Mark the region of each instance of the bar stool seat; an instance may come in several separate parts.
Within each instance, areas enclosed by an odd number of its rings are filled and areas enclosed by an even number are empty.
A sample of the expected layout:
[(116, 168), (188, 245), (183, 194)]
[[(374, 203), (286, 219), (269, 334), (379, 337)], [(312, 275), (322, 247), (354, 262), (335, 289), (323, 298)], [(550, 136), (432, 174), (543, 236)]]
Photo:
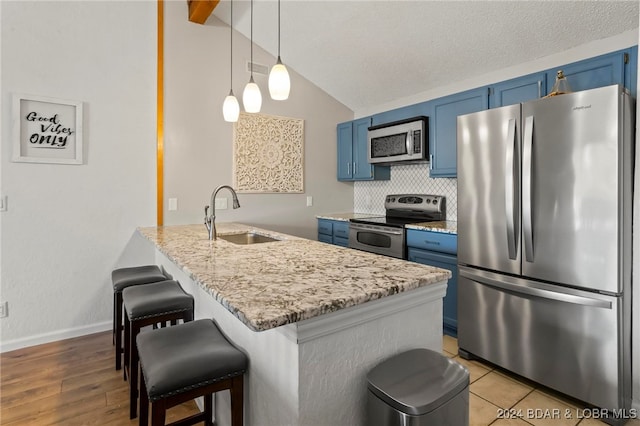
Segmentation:
[(121, 370), (121, 355), (123, 351), (122, 344), (122, 332), (123, 328), (122, 321), (123, 316), (122, 312), (122, 292), (125, 288), (136, 285), (152, 283), (167, 280), (172, 278), (169, 274), (159, 267), (155, 265), (143, 265), (145, 266), (129, 267), (116, 269), (112, 271), (112, 282), (114, 299), (113, 304), (113, 343), (115, 346), (115, 366), (116, 370)]
[(180, 421), (179, 424), (192, 424), (203, 421), (208, 425), (213, 425), (211, 420), (213, 408), (212, 399), (213, 393), (227, 389), (231, 391), (232, 426), (243, 426), (243, 375), (248, 365), (248, 357), (223, 335), (213, 320), (203, 319), (168, 328), (160, 329), (138, 335), (137, 344), (143, 378), (141, 385), (140, 412), (140, 425), (147, 425), (149, 400), (152, 406), (152, 426), (164, 425), (166, 410), (187, 401), (201, 396), (205, 397), (205, 411)]
[(124, 322), (125, 340), (124, 350), (125, 356), (125, 374), (129, 381), (130, 395), (130, 418), (135, 418), (137, 413), (138, 379), (138, 353), (135, 342), (138, 335), (143, 327), (159, 323), (163, 325), (169, 321), (173, 326), (180, 320), (188, 322), (193, 320), (194, 300), (192, 296), (185, 292), (178, 282), (173, 280), (167, 280), (155, 283), (126, 287), (122, 292), (123, 303), (125, 314)]

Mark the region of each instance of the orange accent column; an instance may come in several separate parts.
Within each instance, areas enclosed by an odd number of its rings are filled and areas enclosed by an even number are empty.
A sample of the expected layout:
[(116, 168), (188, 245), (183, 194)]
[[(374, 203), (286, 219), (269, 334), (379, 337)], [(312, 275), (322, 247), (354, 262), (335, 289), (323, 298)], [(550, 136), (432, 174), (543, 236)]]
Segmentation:
[(163, 108), (164, 83), (163, 62), (164, 40), (164, 28), (163, 24), (164, 14), (164, 0), (157, 0), (158, 11), (157, 28), (157, 226), (163, 226), (163, 191), (164, 151), (164, 144), (163, 121), (164, 117)]

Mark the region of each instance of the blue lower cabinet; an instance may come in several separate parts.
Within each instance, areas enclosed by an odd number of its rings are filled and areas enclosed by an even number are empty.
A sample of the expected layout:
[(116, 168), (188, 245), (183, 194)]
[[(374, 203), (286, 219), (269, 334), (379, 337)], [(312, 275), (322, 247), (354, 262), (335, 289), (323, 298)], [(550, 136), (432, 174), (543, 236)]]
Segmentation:
[[(457, 255), (454, 253), (457, 245), (457, 236), (454, 234), (448, 234), (435, 232), (412, 230), (407, 230), (408, 260), (414, 262), (449, 270), (453, 274), (447, 284), (447, 292), (443, 302), (443, 333), (457, 338), (457, 299), (458, 277)], [(444, 249), (441, 252), (424, 249), (425, 244), (430, 248), (435, 247)], [(420, 248), (412, 247), (411, 244), (419, 245)]]
[(349, 229), (349, 222), (336, 220), (324, 219), (318, 219), (318, 241), (341, 246), (348, 247)]

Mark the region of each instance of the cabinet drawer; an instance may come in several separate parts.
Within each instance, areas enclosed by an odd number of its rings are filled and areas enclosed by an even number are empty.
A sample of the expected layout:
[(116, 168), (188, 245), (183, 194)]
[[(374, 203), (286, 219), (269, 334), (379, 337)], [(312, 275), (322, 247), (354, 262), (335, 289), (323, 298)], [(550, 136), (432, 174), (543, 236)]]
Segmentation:
[(318, 219), (318, 232), (319, 234), (323, 234), (331, 236), (333, 235), (333, 222), (329, 220), (322, 219)]
[(349, 223), (347, 222), (334, 222), (333, 225), (333, 236), (345, 239), (348, 239), (349, 235)]
[(407, 230), (407, 246), (427, 250), (453, 254), (457, 254), (457, 235), (438, 232), (423, 231), (415, 230)]
[(348, 247), (348, 242), (349, 242), (348, 238), (341, 238), (336, 236), (336, 237), (333, 238), (333, 244), (336, 245), (344, 247)]
[(319, 233), (318, 236), (318, 241), (326, 243), (331, 244), (333, 243), (331, 235), (328, 235)]

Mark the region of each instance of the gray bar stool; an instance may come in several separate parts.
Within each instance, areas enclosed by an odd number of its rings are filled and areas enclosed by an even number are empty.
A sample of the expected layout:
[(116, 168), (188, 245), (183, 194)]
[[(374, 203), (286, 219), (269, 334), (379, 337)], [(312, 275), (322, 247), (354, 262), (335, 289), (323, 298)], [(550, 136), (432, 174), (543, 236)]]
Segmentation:
[(138, 379), (138, 353), (135, 342), (140, 330), (144, 327), (160, 323), (164, 327), (168, 321), (174, 326), (180, 320), (188, 322), (193, 320), (194, 310), (194, 300), (192, 296), (185, 292), (178, 282), (173, 280), (169, 280), (155, 283), (132, 286), (124, 289), (122, 293), (124, 310), (124, 331), (125, 337), (124, 352), (125, 374), (129, 382), (130, 396), (130, 419), (135, 418), (137, 413)]
[(152, 426), (164, 425), (167, 409), (204, 395), (205, 411), (171, 424), (172, 425), (190, 425), (204, 421), (206, 426), (212, 426), (213, 402), (213, 393), (230, 389), (231, 401), (232, 426), (243, 426), (243, 377), (248, 365), (248, 357), (223, 335), (213, 320), (203, 319), (171, 327), (154, 330), (138, 335), (137, 344), (142, 372), (139, 424), (148, 426), (149, 401), (151, 402)]
[(172, 278), (170, 275), (156, 265), (147, 265), (135, 267), (120, 268), (112, 271), (113, 301), (113, 342), (115, 346), (115, 366), (116, 370), (121, 370), (122, 338), (123, 325), (122, 302), (122, 292), (125, 288), (136, 285), (152, 283), (167, 280)]

